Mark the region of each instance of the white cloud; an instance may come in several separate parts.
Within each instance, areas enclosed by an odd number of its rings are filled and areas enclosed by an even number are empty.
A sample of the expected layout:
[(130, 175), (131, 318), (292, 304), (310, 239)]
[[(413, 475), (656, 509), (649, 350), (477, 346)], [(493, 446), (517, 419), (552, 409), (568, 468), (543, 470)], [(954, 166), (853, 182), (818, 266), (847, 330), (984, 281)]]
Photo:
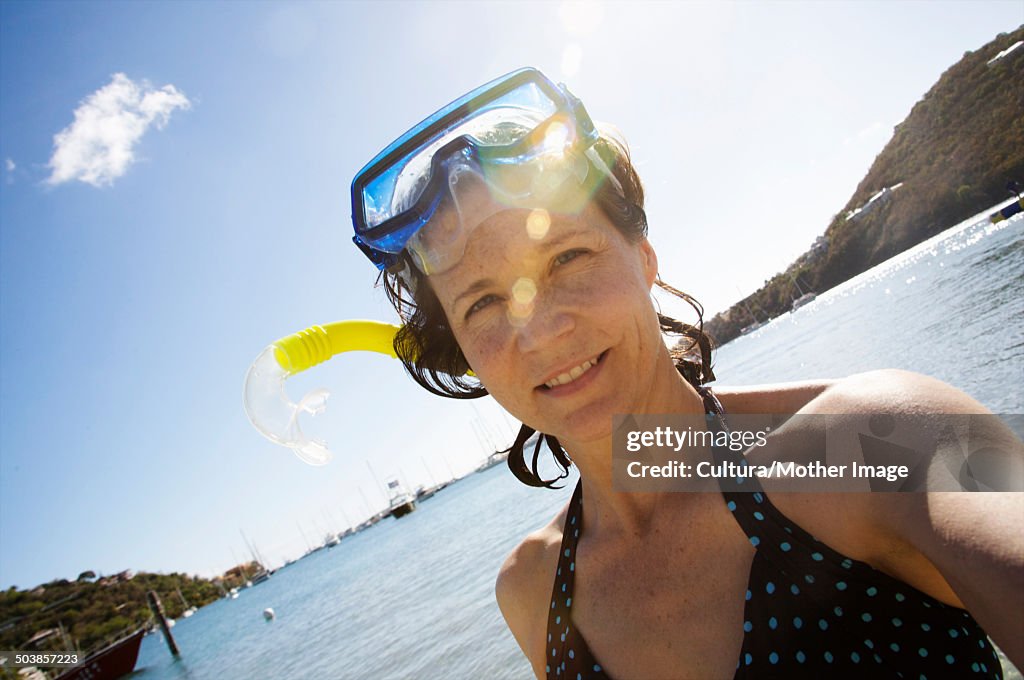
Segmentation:
[(13, 183), (14, 179), (14, 172), (16, 168), (15, 162), (10, 158), (5, 158), (5, 167), (7, 175), (6, 180), (8, 184)]
[(175, 109), (189, 109), (190, 103), (186, 96), (170, 84), (154, 90), (146, 80), (136, 84), (123, 73), (112, 75), (111, 82), (88, 96), (74, 112), (74, 122), (54, 136), (54, 151), (48, 165), (53, 170), (47, 182), (54, 185), (77, 179), (97, 187), (110, 184), (125, 173), (135, 160), (134, 147), (152, 124), (162, 130)]

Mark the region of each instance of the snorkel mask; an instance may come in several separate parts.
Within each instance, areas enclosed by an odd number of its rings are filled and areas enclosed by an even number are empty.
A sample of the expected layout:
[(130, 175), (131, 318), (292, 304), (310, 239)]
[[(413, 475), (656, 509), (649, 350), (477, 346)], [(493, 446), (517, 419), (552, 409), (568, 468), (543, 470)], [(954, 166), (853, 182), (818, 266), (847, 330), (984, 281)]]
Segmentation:
[[(476, 225), (498, 211), (516, 208), (543, 209), (568, 213), (578, 213), (603, 179), (618, 183), (594, 147), (599, 135), (581, 102), (562, 85), (556, 85), (534, 68), (523, 68), (488, 83), (450, 103), (398, 138), (357, 173), (351, 187), (354, 244), (379, 268), (400, 272), (401, 253), (406, 250), (423, 275), (443, 272), (461, 260), (467, 238)], [(288, 447), (307, 464), (322, 465), (332, 458), (325, 442), (304, 436), (298, 419), (301, 413), (315, 415), (325, 411), (328, 390), (314, 389), (296, 403), (289, 399), (283, 385), (288, 378), (344, 351), (365, 350), (396, 356), (393, 342), (398, 326), (370, 321), (346, 321), (312, 327), (270, 344), (250, 367), (244, 384), (245, 412), (256, 429), (273, 442)]]
[[(540, 208), (571, 213), (578, 212), (601, 179), (613, 176), (593, 147), (599, 134), (579, 99), (531, 67), (505, 75), (455, 100), (398, 138), (357, 173), (351, 187), (355, 243), (380, 270), (396, 266), (403, 250), (408, 251), (419, 270), (429, 275), (447, 270), (461, 258), (466, 239), (474, 227), (496, 211), (513, 208)], [(484, 201), (474, 187), (483, 185), (488, 191)]]

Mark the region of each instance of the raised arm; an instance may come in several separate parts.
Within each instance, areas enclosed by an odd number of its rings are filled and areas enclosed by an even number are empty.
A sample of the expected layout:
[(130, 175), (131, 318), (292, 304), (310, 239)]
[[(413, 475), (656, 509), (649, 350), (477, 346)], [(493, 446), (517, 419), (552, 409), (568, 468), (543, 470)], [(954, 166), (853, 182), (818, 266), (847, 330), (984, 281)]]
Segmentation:
[[(870, 494), (869, 519), (879, 533), (885, 533), (927, 558), (982, 627), (1018, 667), (1024, 665), (1024, 532), (1024, 493), (931, 492)], [(855, 376), (840, 389), (878, 399), (874, 385), (884, 385), (886, 403), (883, 408), (911, 408), (920, 413), (947, 414), (984, 414), (988, 411), (974, 399), (942, 382), (925, 376), (901, 371), (885, 371)], [(1018, 472), (1024, 464), (1024, 444), (995, 417), (973, 421), (970, 434), (973, 451), (984, 445), (1006, 452), (1019, 463)]]

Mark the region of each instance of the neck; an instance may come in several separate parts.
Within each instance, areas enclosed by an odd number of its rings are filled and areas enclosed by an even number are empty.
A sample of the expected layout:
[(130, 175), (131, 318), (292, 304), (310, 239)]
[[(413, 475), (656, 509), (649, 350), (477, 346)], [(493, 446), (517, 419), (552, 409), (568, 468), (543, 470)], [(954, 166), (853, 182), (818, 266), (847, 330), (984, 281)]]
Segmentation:
[[(562, 442), (584, 481), (583, 512), (587, 535), (591, 540), (597, 536), (640, 536), (650, 528), (656, 509), (664, 500), (665, 492), (634, 493), (613, 490), (613, 442), (610, 433), (607, 437), (587, 442)], [(668, 369), (658, 373), (665, 377), (648, 392), (649, 396), (641, 406), (639, 414), (665, 414), (704, 415), (703, 399), (697, 391), (679, 375), (666, 351)], [(700, 494), (672, 494), (676, 496), (696, 497)]]

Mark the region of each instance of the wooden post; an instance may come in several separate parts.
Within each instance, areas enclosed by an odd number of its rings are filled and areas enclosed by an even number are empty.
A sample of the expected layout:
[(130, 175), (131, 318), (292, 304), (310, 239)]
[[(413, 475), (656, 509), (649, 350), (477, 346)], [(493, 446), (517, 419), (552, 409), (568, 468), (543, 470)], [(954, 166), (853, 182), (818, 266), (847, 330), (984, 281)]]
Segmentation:
[(180, 653), (170, 630), (164, 611), (162, 604), (156, 592), (151, 590), (147, 594), (147, 599), (151, 610), (159, 623), (170, 651), (174, 657), (179, 657)]

